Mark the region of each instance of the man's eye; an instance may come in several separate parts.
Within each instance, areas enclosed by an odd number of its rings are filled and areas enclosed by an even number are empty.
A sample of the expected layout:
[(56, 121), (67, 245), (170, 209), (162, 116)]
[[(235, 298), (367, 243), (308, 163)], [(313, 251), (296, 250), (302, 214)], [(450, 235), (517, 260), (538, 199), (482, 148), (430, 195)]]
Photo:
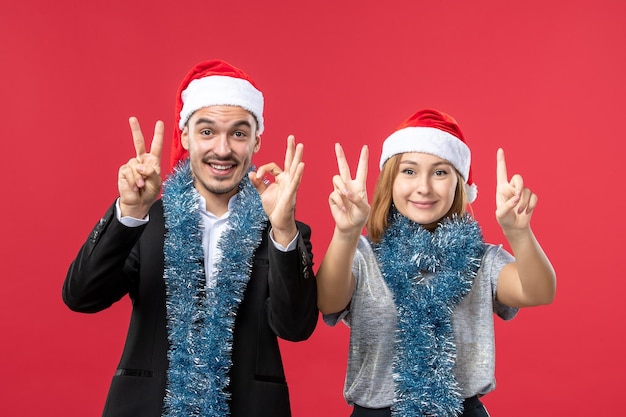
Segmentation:
[(199, 132), (203, 135), (211, 135), (212, 133), (213, 132), (209, 129), (203, 129)]
[(235, 133), (234, 131), (234, 136), (241, 138), (245, 137), (245, 133), (241, 131), (236, 131)]

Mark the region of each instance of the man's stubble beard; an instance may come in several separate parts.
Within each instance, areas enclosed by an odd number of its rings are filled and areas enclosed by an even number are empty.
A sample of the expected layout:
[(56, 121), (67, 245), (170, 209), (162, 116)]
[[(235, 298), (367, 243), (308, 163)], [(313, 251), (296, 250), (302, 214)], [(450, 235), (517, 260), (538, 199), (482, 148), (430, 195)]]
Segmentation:
[[(249, 170), (251, 165), (251, 157), (243, 163), (244, 168), (241, 172), (241, 176), (230, 187), (226, 188), (216, 188), (202, 181), (201, 182), (192, 170), (194, 186), (197, 190), (199, 185), (205, 190), (212, 194), (219, 195), (227, 194), (237, 189), (242, 181), (243, 181)], [(213, 177), (214, 180), (218, 182), (226, 182), (231, 180), (231, 178), (225, 178)], [(238, 168), (241, 165), (237, 164)]]

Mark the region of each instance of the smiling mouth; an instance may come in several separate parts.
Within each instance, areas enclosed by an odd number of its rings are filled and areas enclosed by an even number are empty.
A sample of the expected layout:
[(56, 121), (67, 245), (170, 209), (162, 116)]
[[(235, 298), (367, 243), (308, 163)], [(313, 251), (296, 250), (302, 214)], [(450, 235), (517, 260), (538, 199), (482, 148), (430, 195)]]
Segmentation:
[(412, 203), (415, 207), (422, 208), (429, 208), (435, 205), (435, 202), (412, 202)]
[(209, 163), (209, 166), (214, 169), (220, 171), (225, 171), (230, 169), (234, 167), (236, 165), (232, 164), (226, 165), (221, 164)]

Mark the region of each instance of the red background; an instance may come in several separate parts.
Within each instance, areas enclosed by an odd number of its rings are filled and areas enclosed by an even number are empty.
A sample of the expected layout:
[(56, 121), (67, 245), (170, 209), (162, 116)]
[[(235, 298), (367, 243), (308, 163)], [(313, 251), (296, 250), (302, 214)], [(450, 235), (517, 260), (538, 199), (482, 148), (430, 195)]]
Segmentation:
[[(551, 306), (524, 310), (513, 322), (497, 323), (497, 390), (484, 398), (493, 416), (615, 415), (622, 411), (624, 318), (623, 206), (624, 130), (626, 55), (626, 7), (621, 0), (504, 2), (500, 0), (454, 1), (342, 1), (282, 2), (278, 0), (226, 2), (197, 1), (0, 1), (0, 124), (2, 189), (0, 195), (0, 416), (99, 416), (124, 341), (130, 306), (127, 299), (97, 315), (72, 314), (61, 302), (60, 290), (68, 266), (93, 225), (116, 196), (116, 169), (134, 154), (127, 118), (135, 114), (150, 133), (156, 119), (164, 119), (168, 133), (173, 129), (174, 92), (185, 73), (198, 61), (218, 56), (246, 70), (265, 93), (267, 127), (256, 163), (282, 160), (286, 136), (292, 132), (305, 146), (305, 177), (299, 193), (298, 217), (312, 225), (317, 268), (334, 227), (326, 201), (335, 169), (333, 143), (342, 142), (353, 165), (363, 142), (370, 145), (370, 196), (374, 183), (382, 140), (409, 114), (422, 107), (436, 107), (457, 117), (473, 150), (473, 172), (480, 194), (473, 208), (489, 242), (503, 241), (494, 218), (495, 148), (504, 146), (510, 173), (521, 172), (540, 200), (532, 225), (559, 274), (557, 297)], [(295, 416), (347, 416), (349, 411), (342, 398), (348, 331), (343, 325), (332, 329), (321, 323), (310, 340), (299, 344), (282, 343)]]

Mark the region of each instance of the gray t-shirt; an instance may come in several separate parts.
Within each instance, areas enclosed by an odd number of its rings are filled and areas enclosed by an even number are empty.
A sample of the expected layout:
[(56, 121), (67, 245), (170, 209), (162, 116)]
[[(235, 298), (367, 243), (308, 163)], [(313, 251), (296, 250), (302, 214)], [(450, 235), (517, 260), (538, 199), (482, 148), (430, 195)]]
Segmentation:
[[(323, 316), (325, 323), (332, 326), (343, 320), (350, 328), (350, 346), (344, 392), (345, 399), (351, 405), (356, 404), (369, 408), (391, 407), (394, 399), (394, 385), (392, 370), (397, 314), (392, 294), (385, 282), (373, 251), (366, 237), (361, 236), (353, 262), (352, 271), (356, 280), (355, 290), (349, 306), (344, 311)], [(495, 297), (498, 274), (504, 265), (514, 261), (513, 257), (500, 246), (486, 244), (482, 263), (469, 294), (459, 303), (453, 314), (452, 321), (457, 352), (457, 359), (454, 372), (464, 398), (479, 394), (485, 394), (495, 388), (495, 350), (493, 312), (505, 320), (513, 318), (519, 310), (496, 302)]]

